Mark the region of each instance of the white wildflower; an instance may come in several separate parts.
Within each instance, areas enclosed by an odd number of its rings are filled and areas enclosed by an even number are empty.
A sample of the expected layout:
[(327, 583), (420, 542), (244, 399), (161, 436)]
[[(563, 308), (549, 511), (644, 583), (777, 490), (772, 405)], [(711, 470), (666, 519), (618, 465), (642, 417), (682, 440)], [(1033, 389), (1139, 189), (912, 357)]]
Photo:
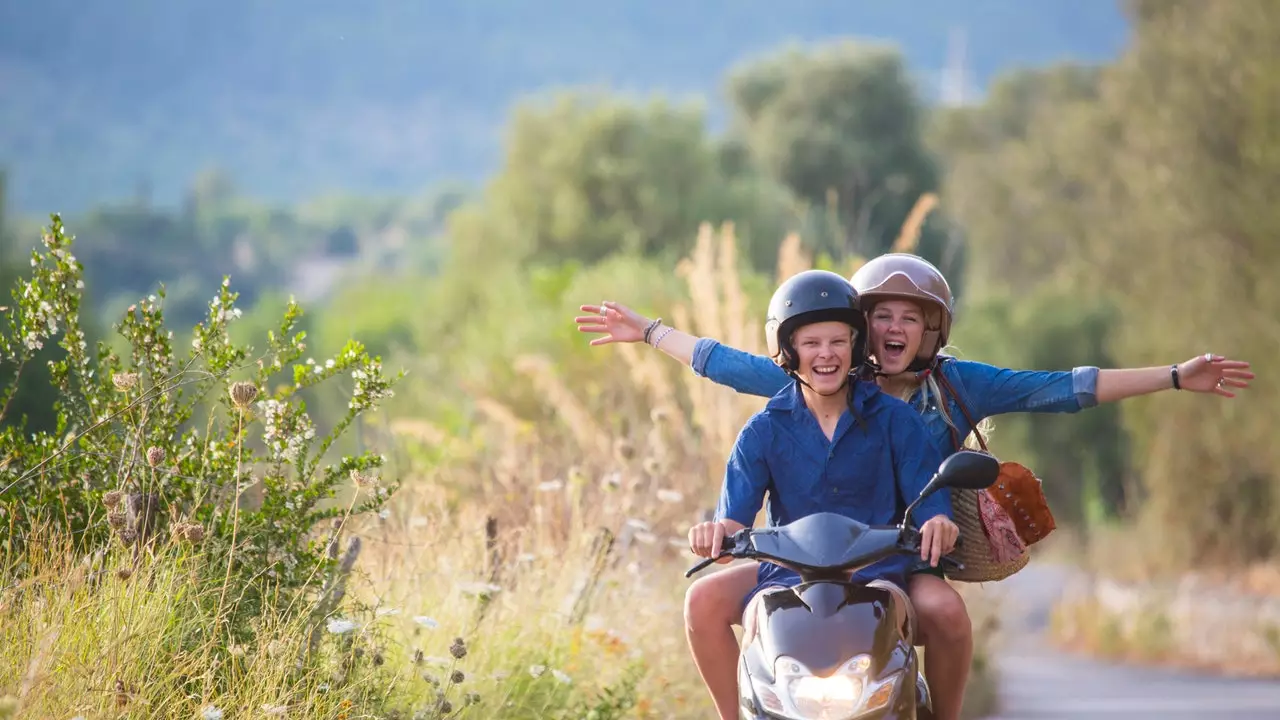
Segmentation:
[(333, 634), (341, 634), (349, 632), (357, 628), (357, 624), (352, 620), (335, 618), (330, 620), (327, 625), (328, 631)]
[(502, 588), (498, 585), (490, 583), (475, 582), (459, 584), (458, 588), (463, 594), (481, 597), (498, 593)]
[(215, 706), (210, 705), (203, 708), (202, 715), (203, 720), (222, 720), (223, 716), (223, 711)]
[(431, 617), (420, 615), (413, 617), (414, 622), (428, 629), (434, 629), (438, 627), (439, 623)]
[(562, 480), (554, 479), (555, 480), (545, 481), (536, 485), (536, 490), (539, 492), (554, 492), (562, 489), (564, 484)]
[(683, 500), (683, 494), (676, 490), (664, 489), (659, 489), (657, 492), (657, 497), (661, 502), (668, 503), (677, 503)]
[(537, 678), (541, 676), (545, 672), (546, 668), (544, 665), (538, 665), (536, 664), (529, 667), (529, 672), (532, 677)]
[(564, 684), (570, 684), (572, 681), (570, 677), (565, 673), (559, 670), (552, 669), (552, 673), (555, 679)]

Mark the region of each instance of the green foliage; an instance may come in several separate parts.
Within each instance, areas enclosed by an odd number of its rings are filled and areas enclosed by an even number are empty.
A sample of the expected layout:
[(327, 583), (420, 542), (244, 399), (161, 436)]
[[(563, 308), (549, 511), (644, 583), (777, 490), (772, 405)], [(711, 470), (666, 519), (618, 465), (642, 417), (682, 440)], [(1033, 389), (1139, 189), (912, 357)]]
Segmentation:
[[(385, 459), (375, 453), (329, 458), (326, 453), (352, 422), (392, 393), (379, 359), (352, 340), (332, 360), (299, 362), (306, 350), (305, 333), (293, 330), (302, 310), (292, 302), (275, 331), (267, 333), (266, 350), (251, 361), (252, 348), (232, 343), (228, 328), (241, 314), (226, 278), (209, 306), (207, 318), (195, 327), (189, 351), (180, 357), (165, 322), (163, 291), (130, 307), (115, 329), (130, 350), (122, 357), (102, 343), (92, 358), (81, 326), (82, 266), (71, 252), (72, 241), (56, 214), (43, 237), (45, 251), (32, 253), (32, 279), (21, 282), (7, 332), (0, 334), (0, 359), (21, 371), (56, 337), (66, 357), (48, 365), (58, 394), (56, 430), (29, 434), (10, 426), (0, 433), (0, 456), (5, 457), (0, 503), (6, 526), (4, 549), (17, 553), (35, 527), (55, 521), (75, 536), (85, 553), (117, 542), (139, 550), (160, 537), (197, 538), (219, 559), (239, 599), (227, 611), (229, 617), (253, 616), (267, 592), (277, 598), (316, 592), (329, 578), (336, 562), (315, 532), (324, 521), (379, 509), (396, 483), (378, 486), (376, 472)], [(345, 375), (353, 380), (347, 410), (329, 433), (319, 437), (299, 393)], [(332, 504), (348, 481), (371, 490), (362, 500), (354, 493), (345, 506)], [(205, 398), (209, 415), (197, 419), (195, 412)], [(236, 633), (247, 632), (248, 626), (232, 623)]]
[[(904, 59), (898, 51), (884, 46), (841, 41), (806, 52), (794, 48), (736, 69), (728, 83), (737, 126), (760, 164), (813, 208), (812, 227), (824, 233), (810, 243), (844, 257), (851, 253), (874, 256), (888, 249), (919, 196), (938, 187), (938, 173), (934, 159), (922, 144), (923, 105), (907, 75)], [(825, 218), (827, 207), (835, 211), (835, 218)]]
[[(713, 141), (707, 136), (701, 112), (656, 101), (643, 105), (585, 93), (556, 96), (546, 106), (526, 105), (516, 109), (509, 129), (505, 162), (476, 212), (452, 224), (450, 234), (456, 253), (485, 265), (497, 255), (507, 261), (557, 262), (570, 259), (589, 264), (615, 253), (672, 259), (686, 255), (700, 222), (733, 221), (757, 247), (772, 248), (786, 227), (786, 194), (745, 167), (729, 178)], [(746, 251), (754, 261), (772, 262), (767, 252)]]
[[(998, 304), (1002, 295), (1024, 303), (1047, 286), (1062, 288), (1062, 308), (1049, 314), (1057, 341), (1042, 337), (1045, 361), (1100, 364), (1111, 355), (1127, 367), (1164, 366), (1210, 350), (1259, 365), (1280, 351), (1275, 315), (1280, 309), (1280, 292), (1271, 280), (1280, 269), (1280, 252), (1273, 238), (1280, 229), (1280, 210), (1266, 192), (1280, 177), (1280, 88), (1273, 71), (1279, 58), (1280, 8), (1261, 0), (1234, 3), (1133, 3), (1136, 37), (1119, 62), (1103, 68), (1067, 66), (1012, 75), (997, 85), (983, 107), (949, 111), (935, 127), (934, 142), (950, 159), (946, 194), (970, 241), (971, 283)], [(1264, 373), (1236, 400), (1171, 392), (1130, 400), (1119, 406), (1137, 490), (1126, 498), (1145, 536), (1158, 538), (1143, 559), (1153, 571), (1201, 565), (1235, 565), (1273, 557), (1280, 546), (1280, 486), (1277, 482), (1271, 398), (1277, 393), (1275, 378)], [(1120, 457), (1098, 409), (1091, 412), (1076, 441), (1098, 452), (1099, 468)], [(1016, 315), (992, 321), (990, 333), (1001, 335)], [(1074, 456), (1063, 450), (1043, 462)], [(1089, 347), (1092, 358), (1075, 353)]]

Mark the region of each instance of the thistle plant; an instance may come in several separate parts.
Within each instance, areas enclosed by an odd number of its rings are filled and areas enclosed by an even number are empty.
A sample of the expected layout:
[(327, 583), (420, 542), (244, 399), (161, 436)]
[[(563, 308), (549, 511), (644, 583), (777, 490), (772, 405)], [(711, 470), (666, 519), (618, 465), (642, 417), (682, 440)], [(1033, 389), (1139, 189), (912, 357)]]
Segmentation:
[[(100, 342), (92, 356), (79, 318), (84, 297), (83, 268), (71, 252), (73, 241), (56, 213), (42, 235), (42, 248), (32, 251), (30, 277), (16, 285), (0, 337), (0, 363), (10, 367), (15, 381), (0, 393), (0, 421), (6, 416), (24, 370), (44, 347), (56, 341), (61, 356), (49, 364), (57, 391), (55, 431), (29, 434), (15, 421), (0, 431), (0, 510), (6, 550), (17, 550), (36, 524), (55, 521), (80, 539), (86, 553), (120, 542), (139, 552), (151, 543), (172, 539), (218, 558), (222, 573), (218, 616), (252, 614), (256, 597), (313, 594), (330, 581), (336, 562), (327, 552), (331, 520), (379, 510), (398, 485), (379, 476), (386, 459), (373, 451), (339, 456), (334, 445), (354, 421), (392, 395), (393, 377), (353, 339), (329, 360), (306, 359), (306, 333), (297, 328), (302, 308), (290, 300), (277, 330), (269, 332), (260, 351), (234, 343), (228, 329), (242, 314), (226, 276), (209, 303), (207, 317), (192, 329), (190, 347), (178, 348), (164, 317), (164, 289), (128, 307), (113, 328), (123, 341), (121, 353)], [(349, 402), (328, 433), (320, 434), (304, 398), (319, 388), (345, 384)], [(375, 490), (357, 492), (350, 478), (379, 478)], [(257, 504), (244, 501), (250, 487), (261, 497)]]

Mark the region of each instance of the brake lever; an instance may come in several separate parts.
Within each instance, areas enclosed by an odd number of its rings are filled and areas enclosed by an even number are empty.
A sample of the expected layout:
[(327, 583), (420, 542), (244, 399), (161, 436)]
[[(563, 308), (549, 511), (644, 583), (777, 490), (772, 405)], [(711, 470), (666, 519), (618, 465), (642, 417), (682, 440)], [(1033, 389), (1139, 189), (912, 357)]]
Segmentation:
[(714, 557), (704, 559), (693, 567), (686, 571), (685, 577), (690, 579), (693, 575), (709, 566), (711, 564), (724, 557), (727, 553), (723, 552), (719, 555)]
[(744, 528), (731, 535), (725, 536), (723, 545), (721, 551), (717, 556), (704, 559), (686, 571), (685, 576), (688, 579), (711, 564), (726, 557), (733, 556), (739, 546), (742, 542), (749, 528)]

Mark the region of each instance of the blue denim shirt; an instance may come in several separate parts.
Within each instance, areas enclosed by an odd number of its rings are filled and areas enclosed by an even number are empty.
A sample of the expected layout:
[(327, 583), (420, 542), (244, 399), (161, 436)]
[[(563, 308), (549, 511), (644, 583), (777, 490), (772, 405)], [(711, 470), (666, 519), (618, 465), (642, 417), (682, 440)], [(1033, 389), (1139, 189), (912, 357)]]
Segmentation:
[[(942, 364), (941, 370), (963, 400), (972, 422), (977, 423), (988, 417), (1017, 412), (1055, 413), (1072, 413), (1098, 405), (1096, 394), (1098, 367), (1086, 366), (1067, 371), (1014, 370), (972, 361), (950, 359)], [(731, 348), (711, 339), (701, 338), (695, 344), (691, 367), (695, 373), (746, 394), (770, 397), (792, 380), (770, 359)], [(910, 406), (921, 412), (934, 446), (944, 458), (955, 452), (951, 431), (932, 397), (928, 407), (920, 409), (921, 394), (918, 390), (910, 400)], [(946, 410), (963, 439), (973, 429), (953, 398), (948, 398)]]
[[(855, 382), (853, 405), (864, 422), (859, 426), (847, 409), (842, 413), (830, 442), (804, 401), (799, 383), (791, 379), (741, 430), (727, 464), (716, 517), (751, 526), (768, 493), (767, 524), (775, 527), (821, 511), (835, 512), (870, 525), (894, 524), (903, 506), (916, 499), (941, 464), (942, 457), (927, 439), (928, 431), (920, 416), (904, 402), (884, 393), (873, 383)], [(943, 489), (921, 502), (912, 520), (917, 527), (938, 514), (951, 518), (950, 492)], [(861, 572), (867, 579), (892, 576), (899, 582), (915, 556), (903, 555), (881, 561)]]

